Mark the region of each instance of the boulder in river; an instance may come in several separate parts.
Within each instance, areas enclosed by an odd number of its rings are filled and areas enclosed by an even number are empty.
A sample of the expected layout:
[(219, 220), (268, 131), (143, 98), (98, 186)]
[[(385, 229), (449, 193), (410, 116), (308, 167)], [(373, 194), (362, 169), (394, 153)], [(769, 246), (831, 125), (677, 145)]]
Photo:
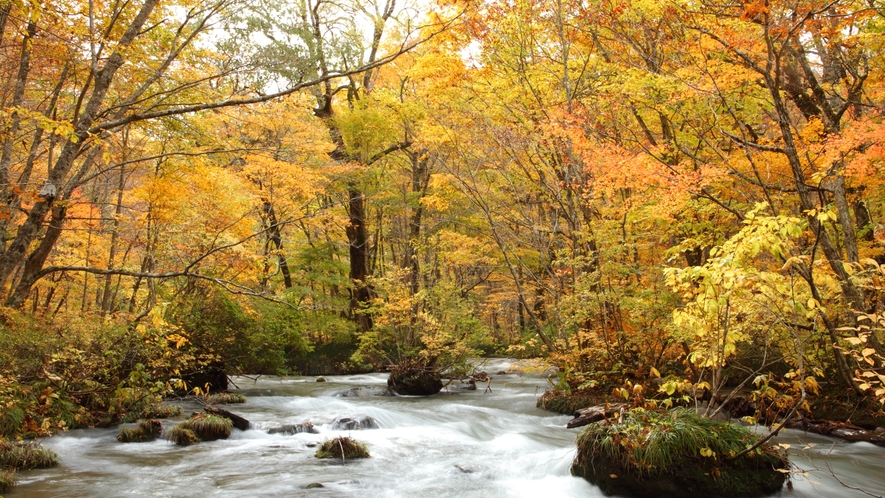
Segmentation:
[(393, 396), (393, 393), (389, 387), (372, 387), (364, 386), (362, 387), (356, 387), (334, 394), (335, 397), (376, 397)]
[(389, 387), (395, 392), (400, 395), (430, 395), (437, 394), (443, 387), (438, 370), (430, 366), (426, 365), (426, 362), (418, 360), (407, 360), (393, 367), (387, 382)]
[(703, 496), (716, 496), (724, 498), (761, 496), (778, 492), (784, 485), (789, 462), (775, 447), (765, 445), (743, 456), (733, 457), (757, 440), (756, 436), (741, 426), (700, 417), (691, 410), (678, 409), (664, 412), (640, 410), (626, 411), (619, 422), (603, 421), (587, 426), (579, 436), (577, 442), (578, 450), (571, 469), (573, 475), (580, 476), (600, 487), (605, 494), (634, 497), (658, 496), (693, 498)]
[(298, 424), (286, 424), (279, 427), (268, 429), (268, 434), (282, 434), (291, 435), (303, 433), (309, 433), (314, 434), (319, 432), (313, 427), (311, 421)]
[(117, 438), (118, 441), (127, 443), (132, 442), (146, 442), (155, 440), (162, 431), (162, 424), (160, 420), (152, 419), (142, 419), (137, 422), (137, 427), (133, 428), (122, 428)]
[[(186, 446), (201, 441), (212, 441), (220, 439), (226, 439), (230, 436), (233, 426), (233, 422), (229, 419), (218, 415), (206, 413), (197, 413), (192, 417), (178, 424), (171, 430), (167, 432), (166, 437), (177, 444)], [(197, 436), (195, 442), (193, 436)]]
[(377, 421), (371, 417), (367, 416), (362, 416), (364, 417), (352, 418), (347, 417), (336, 419), (332, 425), (332, 430), (354, 430), (377, 429), (379, 428)]

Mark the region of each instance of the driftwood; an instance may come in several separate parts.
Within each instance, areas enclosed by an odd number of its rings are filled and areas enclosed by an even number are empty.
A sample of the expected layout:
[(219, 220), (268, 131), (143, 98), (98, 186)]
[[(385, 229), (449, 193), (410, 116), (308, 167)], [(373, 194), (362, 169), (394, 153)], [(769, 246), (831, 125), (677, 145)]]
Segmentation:
[(824, 420), (818, 420), (807, 418), (802, 418), (789, 421), (785, 424), (785, 427), (842, 439), (847, 441), (856, 442), (868, 442), (880, 446), (885, 446), (885, 429), (881, 428), (874, 430), (868, 430), (846, 422), (839, 422)]
[(610, 418), (621, 414), (629, 406), (625, 403), (618, 403), (616, 404), (609, 404), (592, 406), (578, 410), (574, 413), (574, 418), (567, 423), (567, 428), (572, 428), (584, 426), (601, 420)]
[(251, 423), (247, 419), (223, 409), (212, 406), (204, 406), (204, 412), (220, 416), (229, 419), (233, 423), (233, 427), (243, 431), (247, 430), (251, 427)]

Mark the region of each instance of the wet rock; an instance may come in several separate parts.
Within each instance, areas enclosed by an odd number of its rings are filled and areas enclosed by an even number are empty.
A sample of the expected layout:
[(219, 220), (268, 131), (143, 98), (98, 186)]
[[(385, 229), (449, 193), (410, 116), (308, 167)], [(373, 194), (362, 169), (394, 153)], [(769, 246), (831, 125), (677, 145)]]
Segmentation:
[(472, 379), (465, 380), (451, 381), (445, 386), (447, 390), (454, 391), (473, 391), (477, 389), (476, 382)]
[(313, 441), (305, 443), (305, 446), (309, 448), (313, 448), (319, 445), (318, 444), (317, 442), (311, 442)]
[(327, 382), (327, 381), (324, 377), (320, 376), (316, 378), (316, 382)]
[(460, 471), (463, 473), (474, 473), (473, 469), (464, 465), (458, 464), (453, 465)]
[(395, 366), (392, 370), (387, 382), (389, 387), (395, 392), (400, 395), (430, 395), (437, 394), (443, 387), (439, 373), (436, 369), (430, 367), (419, 361), (407, 361)]
[(305, 485), (305, 489), (309, 489), (324, 488), (324, 485), (321, 483), (311, 483), (306, 486)]
[(348, 417), (336, 419), (332, 425), (332, 430), (356, 430), (377, 429), (380, 427), (373, 417), (365, 416), (354, 419)]
[(287, 424), (280, 427), (272, 428), (268, 430), (268, 434), (280, 434), (291, 435), (303, 433), (308, 433), (315, 434), (319, 432), (313, 427), (312, 422), (306, 422), (299, 424)]
[(387, 387), (383, 388), (363, 387), (355, 387), (335, 394), (333, 395), (337, 397), (375, 397), (394, 396), (394, 393)]

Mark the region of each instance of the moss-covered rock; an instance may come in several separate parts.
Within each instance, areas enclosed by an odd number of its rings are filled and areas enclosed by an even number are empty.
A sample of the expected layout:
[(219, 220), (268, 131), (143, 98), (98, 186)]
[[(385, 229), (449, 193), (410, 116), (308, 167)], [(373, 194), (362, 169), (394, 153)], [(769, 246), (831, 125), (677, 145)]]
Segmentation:
[(422, 361), (412, 360), (408, 360), (398, 365), (392, 370), (387, 382), (389, 387), (398, 394), (403, 395), (430, 395), (437, 394), (443, 387), (439, 373), (436, 369), (429, 366)]
[(604, 403), (605, 397), (588, 389), (582, 390), (567, 391), (556, 389), (545, 392), (537, 401), (536, 406), (545, 410), (564, 414), (573, 415), (577, 410)]
[(190, 445), (203, 441), (212, 441), (220, 439), (225, 439), (229, 437), (233, 427), (233, 422), (229, 419), (218, 415), (205, 413), (196, 413), (190, 418), (178, 424), (174, 427), (166, 432), (164, 438), (179, 445), (186, 446)]
[(162, 424), (159, 420), (153, 419), (142, 419), (137, 422), (137, 427), (133, 428), (121, 428), (120, 434), (116, 437), (118, 441), (127, 443), (132, 442), (146, 442), (155, 440), (159, 436), (162, 431)]
[(340, 459), (345, 460), (359, 458), (367, 458), (370, 456), (368, 450), (365, 445), (348, 437), (339, 437), (334, 439), (323, 442), (317, 450), (315, 455), (317, 458)]
[(670, 497), (676, 498), (706, 496), (731, 497), (753, 497), (774, 493), (783, 487), (786, 475), (776, 469), (786, 469), (789, 464), (784, 456), (771, 447), (764, 446), (736, 459), (730, 458), (757, 441), (757, 437), (743, 427), (700, 417), (690, 410), (679, 409), (668, 412), (637, 410), (627, 412), (620, 423), (601, 422), (588, 426), (577, 438), (578, 451), (572, 466), (572, 474), (583, 477), (601, 488), (607, 495)]
[(189, 430), (196, 434), (202, 441), (211, 441), (221, 439), (225, 439), (229, 437), (233, 428), (233, 424), (231, 420), (215, 414), (199, 413), (179, 424), (180, 428)]
[(226, 393), (218, 393), (211, 395), (207, 398), (207, 403), (212, 404), (237, 404), (246, 403), (247, 400), (246, 397), (241, 394), (235, 393)]
[(201, 442), (200, 438), (191, 430), (181, 427), (181, 424), (179, 424), (164, 433), (164, 438), (180, 446), (188, 446)]

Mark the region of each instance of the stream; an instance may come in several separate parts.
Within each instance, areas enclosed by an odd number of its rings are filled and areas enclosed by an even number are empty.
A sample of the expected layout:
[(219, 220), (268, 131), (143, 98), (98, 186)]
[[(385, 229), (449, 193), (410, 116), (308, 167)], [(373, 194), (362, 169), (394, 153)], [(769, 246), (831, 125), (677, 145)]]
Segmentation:
[[(484, 382), (475, 390), (426, 397), (334, 396), (357, 386), (368, 392), (386, 387), (386, 374), (327, 376), (327, 382), (316, 382), (314, 377), (288, 377), (232, 378), (249, 402), (223, 407), (252, 421), (254, 430), (233, 432), (229, 439), (180, 448), (166, 441), (123, 444), (115, 440), (120, 428), (75, 430), (42, 441), (59, 455), (62, 464), (58, 468), (19, 473), (19, 484), (6, 494), (7, 498), (152, 496), (169, 497), (351, 496), (368, 497), (604, 497), (598, 488), (569, 474), (578, 429), (565, 429), (569, 416), (551, 414), (535, 407), (536, 398), (549, 386), (544, 378), (512, 374), (495, 374), (510, 369), (511, 360), (489, 360), (483, 367), (493, 378), (490, 392), (483, 392)], [(777, 442), (791, 444), (790, 460), (809, 475), (793, 477), (794, 491), (785, 490), (775, 496), (800, 498), (869, 496), (843, 486), (832, 476), (875, 495), (885, 495), (885, 449), (866, 443), (849, 443), (821, 436), (792, 431), (778, 437)], [(345, 462), (316, 459), (314, 444), (344, 434), (367, 444), (372, 458)], [(334, 432), (330, 424), (337, 418), (374, 417), (381, 429)], [(311, 421), (320, 433), (288, 435), (266, 433), (268, 428)], [(195, 401), (184, 402), (184, 414), (201, 409)], [(185, 418), (164, 421), (165, 428)], [(322, 488), (306, 489), (311, 483), (322, 483)]]

